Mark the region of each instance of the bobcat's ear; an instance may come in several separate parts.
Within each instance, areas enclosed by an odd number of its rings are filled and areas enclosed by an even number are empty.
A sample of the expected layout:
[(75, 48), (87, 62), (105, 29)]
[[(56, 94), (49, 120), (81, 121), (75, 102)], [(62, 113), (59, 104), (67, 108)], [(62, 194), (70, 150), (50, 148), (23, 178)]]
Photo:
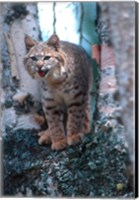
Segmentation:
[(29, 35), (25, 34), (24, 43), (25, 41), (26, 49), (28, 50), (32, 47), (38, 43), (37, 41), (32, 39)]
[(60, 43), (59, 37), (55, 34), (54, 34), (48, 39), (47, 44), (50, 46), (52, 46), (56, 48), (56, 49), (59, 48), (59, 41)]

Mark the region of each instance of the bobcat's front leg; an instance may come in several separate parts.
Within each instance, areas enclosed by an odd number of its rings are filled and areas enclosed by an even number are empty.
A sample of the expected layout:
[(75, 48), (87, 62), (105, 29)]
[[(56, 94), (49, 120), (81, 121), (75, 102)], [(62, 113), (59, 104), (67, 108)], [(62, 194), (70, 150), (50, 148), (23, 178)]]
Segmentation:
[(67, 145), (66, 139), (64, 131), (63, 120), (62, 112), (60, 110), (57, 106), (46, 106), (45, 109), (45, 113), (47, 120), (48, 126), (48, 130), (41, 134), (40, 132), (40, 137), (39, 142), (40, 144), (47, 143), (52, 143), (51, 148), (54, 150), (59, 150), (64, 149)]

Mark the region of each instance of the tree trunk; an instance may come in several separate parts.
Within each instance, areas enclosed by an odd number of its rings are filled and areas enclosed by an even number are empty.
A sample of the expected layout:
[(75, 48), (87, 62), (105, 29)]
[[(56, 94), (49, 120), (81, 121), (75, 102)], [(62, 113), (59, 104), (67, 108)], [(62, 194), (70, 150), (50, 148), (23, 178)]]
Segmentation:
[[(39, 29), (38, 24), (35, 17), (37, 9), (35, 4), (19, 4), (17, 3), (13, 4), (7, 3), (2, 3), (1, 6), (3, 19), (2, 30), (3, 30), (2, 37), (2, 59), (3, 75), (4, 77), (2, 81), (3, 87), (3, 95), (5, 99), (4, 102), (6, 108), (3, 108), (4, 117), (5, 125), (9, 127), (14, 129), (18, 127), (19, 128), (26, 128), (24, 129), (33, 128), (38, 128), (37, 124), (33, 123), (32, 114), (29, 114), (29, 95), (31, 101), (31, 97), (35, 103), (40, 101), (40, 97), (37, 80), (30, 79), (30, 77), (26, 71), (23, 62), (23, 58), (26, 52), (25, 48), (24, 39), (24, 35), (29, 32), (34, 38), (38, 39), (39, 33)], [(22, 115), (17, 114), (17, 112), (21, 112), (17, 109), (21, 106), (21, 111)], [(26, 116), (22, 113), (25, 113), (28, 112), (28, 115)], [(37, 88), (34, 90), (31, 88)]]
[(115, 99), (119, 104), (121, 108), (117, 114), (117, 118), (119, 122), (123, 124), (125, 128), (125, 133), (126, 139), (128, 143), (129, 156), (130, 158), (129, 163), (127, 166), (127, 170), (129, 178), (129, 182), (131, 182), (131, 185), (134, 185), (133, 180), (134, 182), (135, 170), (134, 172), (135, 162), (135, 119), (134, 115), (135, 97), (135, 6), (138, 6), (133, 2), (125, 3), (127, 2), (110, 2), (108, 3), (99, 3), (100, 8), (101, 12), (101, 20), (106, 24), (104, 25), (109, 27), (109, 34), (111, 38), (111, 43), (114, 49), (116, 69), (115, 72), (118, 85), (118, 90), (115, 95)]

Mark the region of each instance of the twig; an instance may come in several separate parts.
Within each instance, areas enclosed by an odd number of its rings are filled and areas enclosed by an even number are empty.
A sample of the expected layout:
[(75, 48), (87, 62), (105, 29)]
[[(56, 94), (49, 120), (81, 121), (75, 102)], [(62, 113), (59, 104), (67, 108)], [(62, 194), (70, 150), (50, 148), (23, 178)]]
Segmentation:
[(56, 33), (56, 2), (53, 2), (53, 33)]
[(80, 33), (79, 44), (81, 44), (83, 36), (83, 25), (84, 11), (84, 7), (82, 2), (80, 2), (80, 8), (81, 12), (80, 19), (80, 24), (79, 31)]
[(8, 50), (10, 55), (11, 65), (11, 70), (12, 78), (16, 78), (17, 80), (21, 79), (19, 77), (19, 74), (17, 70), (17, 65), (15, 53), (12, 41), (9, 34), (8, 33), (4, 33), (6, 41), (8, 45)]

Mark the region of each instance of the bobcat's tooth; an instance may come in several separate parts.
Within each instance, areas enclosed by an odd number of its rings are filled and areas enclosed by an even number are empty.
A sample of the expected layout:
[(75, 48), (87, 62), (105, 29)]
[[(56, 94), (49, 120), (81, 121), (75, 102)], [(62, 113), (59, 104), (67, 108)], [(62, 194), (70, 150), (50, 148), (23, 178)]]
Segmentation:
[(44, 66), (40, 69), (43, 71), (45, 71), (45, 66)]

